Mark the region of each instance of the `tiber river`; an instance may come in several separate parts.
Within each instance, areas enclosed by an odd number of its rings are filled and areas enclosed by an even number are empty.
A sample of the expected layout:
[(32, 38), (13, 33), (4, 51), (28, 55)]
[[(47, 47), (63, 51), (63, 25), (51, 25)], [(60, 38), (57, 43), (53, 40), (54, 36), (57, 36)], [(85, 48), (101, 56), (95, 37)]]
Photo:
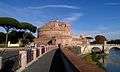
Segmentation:
[(108, 56), (107, 63), (105, 65), (106, 71), (109, 72), (120, 72), (120, 48), (114, 48), (110, 49), (110, 52)]

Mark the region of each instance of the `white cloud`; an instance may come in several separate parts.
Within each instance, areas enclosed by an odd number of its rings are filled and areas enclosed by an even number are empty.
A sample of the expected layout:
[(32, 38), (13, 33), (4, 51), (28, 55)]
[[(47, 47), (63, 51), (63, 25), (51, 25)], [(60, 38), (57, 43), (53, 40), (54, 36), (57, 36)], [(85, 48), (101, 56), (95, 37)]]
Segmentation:
[(76, 6), (66, 5), (45, 5), (45, 6), (33, 7), (27, 7), (30, 9), (38, 9), (51, 8), (63, 8), (76, 9), (80, 9), (80, 8)]
[(83, 17), (83, 13), (72, 13), (71, 16), (64, 19), (66, 21), (72, 22), (78, 20), (82, 15)]
[(119, 6), (120, 4), (120, 3), (110, 2), (112, 3), (104, 3), (104, 5), (109, 6)]
[(112, 39), (116, 39), (120, 38), (120, 33), (118, 32), (106, 32), (96, 31), (98, 30), (94, 31), (89, 31), (91, 30), (87, 31), (83, 30), (85, 31), (81, 31), (77, 32), (76, 31), (74, 32), (76, 36), (80, 36), (80, 35), (93, 37), (93, 38), (97, 35), (101, 35), (105, 36), (108, 40)]
[(115, 39), (120, 39), (120, 31), (107, 31), (109, 32), (105, 31), (107, 32), (99, 31), (95, 30), (97, 31), (78, 31), (80, 32), (76, 34), (87, 36), (90, 36), (94, 38), (96, 35), (104, 35), (108, 40)]

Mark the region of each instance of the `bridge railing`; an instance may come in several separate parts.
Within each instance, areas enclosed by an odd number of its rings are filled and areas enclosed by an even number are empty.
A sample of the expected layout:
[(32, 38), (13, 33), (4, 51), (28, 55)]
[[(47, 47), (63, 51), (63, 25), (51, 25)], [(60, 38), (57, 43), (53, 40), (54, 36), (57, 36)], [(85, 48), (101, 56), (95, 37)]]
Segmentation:
[[(69, 70), (67, 71), (68, 72), (103, 72), (105, 71), (94, 64), (89, 63), (83, 59), (80, 55), (77, 54), (70, 50), (72, 49), (68, 48), (61, 48), (62, 55), (63, 59), (63, 61), (67, 69), (65, 70)], [(69, 63), (69, 67), (68, 69), (68, 65)], [(69, 71), (70, 70), (72, 70), (74, 71)]]
[(15, 55), (8, 57), (4, 59), (2, 59), (2, 69), (0, 69), (4, 72), (7, 72), (7, 70), (11, 70), (11, 66), (13, 71), (14, 71), (20, 68), (21, 67), (20, 62), (21, 57), (20, 59), (21, 55), (22, 54), (18, 54), (16, 55)]
[[(103, 44), (83, 44), (81, 45), (76, 45), (78, 46), (82, 46), (89, 45), (93, 46), (91, 45), (96, 46), (101, 46)], [(106, 44), (104, 45), (113, 46), (120, 46), (120, 44)]]
[[(25, 49), (18, 51), (20, 52), (16, 55), (11, 56), (4, 59), (5, 58), (1, 57), (0, 60), (1, 65), (0, 63), (1, 71), (3, 71), (7, 68), (11, 68), (10, 67), (12, 68), (8, 70), (10, 70), (17, 71), (15, 72), (20, 72), (30, 65), (34, 62), (39, 58), (41, 57), (46, 53), (52, 50), (57, 48), (58, 47), (54, 45), (50, 45), (44, 46), (46, 45), (41, 45), (38, 47), (34, 47), (30, 48), (23, 50)], [(13, 66), (9, 64), (12, 63), (13, 65)]]

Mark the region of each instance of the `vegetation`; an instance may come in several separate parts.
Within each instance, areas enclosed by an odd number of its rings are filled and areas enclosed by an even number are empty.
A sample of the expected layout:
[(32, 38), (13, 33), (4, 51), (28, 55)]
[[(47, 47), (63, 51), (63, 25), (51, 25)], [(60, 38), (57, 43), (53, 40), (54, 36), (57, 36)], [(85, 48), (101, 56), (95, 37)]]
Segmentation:
[[(104, 41), (107, 41), (107, 45), (108, 44), (120, 44), (120, 39), (110, 40), (108, 42), (105, 36), (100, 35), (96, 35), (98, 36), (95, 36), (95, 41), (91, 42), (91, 44), (104, 44)], [(90, 37), (85, 37), (88, 39), (93, 39)]]
[(70, 46), (65, 47), (70, 50), (72, 52), (76, 54), (81, 54), (81, 47), (77, 46), (72, 47)]
[[(16, 43), (19, 42), (21, 40), (21, 41), (23, 44), (27, 44), (28, 42), (33, 42), (33, 40), (36, 37), (32, 35), (30, 32), (24, 32), (24, 31), (15, 31), (15, 30), (13, 30), (9, 33), (9, 35), (8, 34), (9, 37), (8, 39), (11, 43)], [(23, 37), (23, 35), (26, 35), (26, 37), (25, 38)], [(24, 42), (24, 41), (26, 41)], [(24, 39), (23, 38), (24, 38)], [(27, 41), (27, 42), (26, 42)]]
[(0, 17), (0, 26), (4, 28), (6, 32), (6, 43), (7, 45), (8, 37), (8, 32), (11, 30), (9, 29), (15, 28), (16, 28), (16, 29), (20, 27), (19, 23), (16, 19), (8, 17)]
[[(0, 41), (1, 39), (0, 43), (4, 43), (5, 42), (7, 44), (8, 40), (9, 40), (13, 43), (15, 43), (21, 40), (23, 43), (24, 44), (28, 43), (30, 41), (31, 43), (32, 40), (30, 39), (32, 39), (35, 37), (31, 34), (34, 33), (35, 33), (37, 28), (37, 27), (27, 22), (20, 22), (13, 18), (7, 17), (0, 17), (0, 26), (4, 28), (6, 32), (6, 34), (1, 32), (0, 35)], [(6, 36), (6, 41), (5, 38), (5, 34)], [(4, 45), (6, 46), (8, 45), (6, 45)]]
[(86, 39), (94, 39), (91, 37), (86, 37)]
[[(21, 28), (19, 30), (24, 31), (22, 32), (23, 34), (22, 34), (22, 38), (20, 37), (20, 38), (18, 38), (20, 42), (20, 40), (22, 41), (22, 46), (24, 46), (30, 42), (32, 42), (35, 37), (31, 34), (36, 32), (37, 27), (31, 24), (31, 23), (28, 23), (28, 22), (21, 22), (20, 24), (21, 24)], [(33, 32), (31, 33), (31, 32)], [(20, 34), (21, 34), (21, 33)]]
[(21, 23), (21, 28), (18, 28), (25, 31), (28, 30), (31, 32), (35, 33), (37, 28), (38, 27), (34, 26), (31, 24), (27, 22), (21, 22), (20, 25)]
[[(86, 61), (90, 63), (95, 64), (101, 68), (105, 70), (104, 65), (104, 59), (105, 59), (107, 55), (105, 54), (92, 53), (88, 53), (90, 54), (85, 54), (83, 57)], [(103, 62), (100, 61), (101, 59), (102, 61)]]
[(104, 37), (106, 36), (99, 35), (98, 34), (95, 38), (97, 44), (104, 44), (104, 41), (108, 40)]
[(120, 44), (120, 39), (115, 39), (117, 40), (111, 40), (106, 43), (110, 44)]
[(86, 54), (82, 55), (83, 59), (85, 59), (88, 63), (95, 64), (97, 63), (93, 61), (92, 58), (91, 54), (89, 53), (90, 54)]
[[(84, 59), (89, 63), (97, 65), (99, 67), (104, 69), (105, 71), (104, 65), (103, 67), (104, 63), (104, 57), (105, 59), (107, 55), (105, 53), (95, 52), (91, 52), (93, 53), (89, 53), (87, 54), (81, 55), (83, 59)], [(78, 55), (82, 52), (80, 52), (80, 47), (72, 47), (74, 48), (70, 47), (67, 47), (67, 49), (71, 50), (73, 52)], [(101, 62), (101, 60), (102, 60), (102, 61)]]
[(0, 32), (0, 44), (4, 44), (5, 42), (5, 38), (6, 34), (2, 32)]
[(97, 35), (96, 37), (95, 35), (95, 41), (91, 42), (91, 44), (104, 44), (104, 41), (107, 41), (107, 38), (105, 36), (101, 35)]

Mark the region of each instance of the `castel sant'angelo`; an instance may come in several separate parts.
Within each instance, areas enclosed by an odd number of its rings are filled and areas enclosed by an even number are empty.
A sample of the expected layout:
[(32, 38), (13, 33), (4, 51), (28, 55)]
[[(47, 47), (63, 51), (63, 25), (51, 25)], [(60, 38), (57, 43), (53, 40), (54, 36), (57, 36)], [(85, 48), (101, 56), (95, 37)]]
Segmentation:
[(86, 38), (82, 36), (78, 37), (76, 37), (73, 35), (72, 34), (71, 28), (70, 24), (67, 23), (59, 20), (52, 20), (50, 21), (39, 28), (38, 27), (37, 33), (37, 37), (38, 38), (34, 39), (35, 43), (40, 44), (45, 44), (43, 45), (50, 44), (55, 44), (70, 45), (75, 45), (86, 44), (87, 43), (87, 39)]

